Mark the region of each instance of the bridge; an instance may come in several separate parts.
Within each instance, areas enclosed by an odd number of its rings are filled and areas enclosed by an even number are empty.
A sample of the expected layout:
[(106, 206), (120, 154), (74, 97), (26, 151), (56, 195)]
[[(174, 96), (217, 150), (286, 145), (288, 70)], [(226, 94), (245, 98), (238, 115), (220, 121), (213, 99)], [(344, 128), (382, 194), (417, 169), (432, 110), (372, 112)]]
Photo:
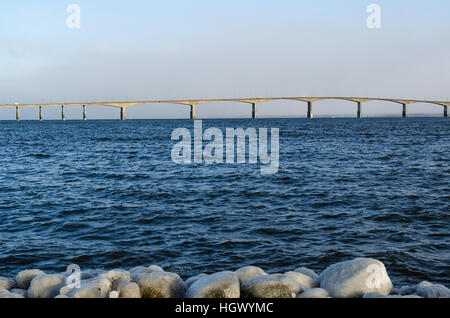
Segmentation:
[(0, 108), (7, 107), (16, 107), (16, 120), (20, 121), (20, 107), (39, 107), (39, 119), (43, 121), (43, 107), (57, 106), (61, 106), (61, 119), (66, 120), (65, 107), (76, 106), (83, 106), (83, 120), (87, 120), (86, 106), (108, 106), (115, 107), (120, 109), (120, 116), (122, 120), (126, 120), (126, 108), (138, 105), (155, 104), (160, 103), (184, 105), (190, 107), (190, 119), (196, 119), (196, 107), (203, 104), (217, 102), (234, 102), (250, 104), (252, 108), (252, 118), (256, 119), (258, 116), (257, 108), (258, 104), (271, 101), (282, 100), (289, 100), (307, 103), (307, 118), (313, 118), (313, 103), (318, 101), (327, 100), (342, 100), (357, 103), (356, 114), (357, 119), (363, 117), (363, 103), (374, 101), (392, 102), (402, 106), (402, 117), (407, 117), (407, 106), (416, 103), (425, 103), (432, 104), (443, 107), (443, 116), (448, 118), (448, 108), (450, 105), (450, 101), (420, 100), (396, 99), (373, 98), (343, 97), (281, 97), (277, 98), (249, 98), (227, 99), (205, 99), (183, 100), (160, 100), (138, 101), (116, 102), (88, 102), (66, 103), (32, 104), (6, 104), (0, 105)]

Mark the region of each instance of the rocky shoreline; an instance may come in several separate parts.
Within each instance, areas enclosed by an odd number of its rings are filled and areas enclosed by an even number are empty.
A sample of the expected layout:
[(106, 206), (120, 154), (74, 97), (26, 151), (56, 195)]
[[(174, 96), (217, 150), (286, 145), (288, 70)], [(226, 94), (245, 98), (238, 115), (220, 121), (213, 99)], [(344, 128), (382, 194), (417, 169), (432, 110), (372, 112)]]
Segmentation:
[(358, 258), (353, 260), (335, 264), (328, 267), (319, 275), (313, 271), (303, 267), (281, 274), (269, 274), (260, 268), (252, 266), (241, 268), (235, 271), (225, 271), (209, 275), (201, 274), (183, 280), (178, 274), (167, 272), (158, 266), (136, 267), (130, 270), (94, 271), (80, 272), (75, 277), (73, 273), (47, 274), (37, 269), (21, 271), (12, 279), (0, 277), (0, 298), (362, 298), (450, 298), (450, 290), (443, 285), (424, 282), (416, 285), (394, 288), (383, 263), (377, 260), (368, 258)]

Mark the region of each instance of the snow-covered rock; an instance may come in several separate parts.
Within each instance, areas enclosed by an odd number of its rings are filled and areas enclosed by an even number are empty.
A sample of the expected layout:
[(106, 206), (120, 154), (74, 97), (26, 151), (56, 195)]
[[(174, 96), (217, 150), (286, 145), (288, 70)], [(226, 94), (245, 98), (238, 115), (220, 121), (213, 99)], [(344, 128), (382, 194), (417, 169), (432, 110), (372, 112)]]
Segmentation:
[(10, 290), (15, 287), (15, 282), (11, 280), (6, 278), (0, 277), (0, 287), (6, 289), (6, 290)]
[(199, 279), (190, 286), (186, 294), (187, 298), (240, 298), (240, 284), (239, 279), (236, 273), (232, 272), (219, 272)]
[(113, 270), (109, 271), (100, 275), (100, 278), (105, 278), (111, 281), (111, 283), (113, 283), (118, 280), (124, 279), (128, 281), (131, 281), (132, 279), (131, 275), (129, 271), (121, 270)]
[(0, 292), (0, 299), (3, 298), (24, 298), (24, 296), (19, 294), (12, 293), (7, 291), (8, 292)]
[(30, 284), (30, 286), (27, 292), (27, 298), (52, 298), (58, 295), (61, 288), (64, 286), (65, 282), (63, 275), (53, 274), (42, 274), (34, 277)]
[(442, 285), (438, 284), (432, 284), (428, 282), (423, 282), (417, 285), (417, 295), (418, 295), (424, 298), (449, 298), (450, 296), (450, 290), (446, 287)]
[(328, 292), (325, 290), (321, 288), (310, 288), (305, 291), (298, 296), (296, 297), (299, 298), (328, 298), (329, 296)]
[(293, 298), (308, 288), (296, 281), (289, 278), (282, 274), (271, 274), (257, 277), (251, 280), (243, 286), (241, 292), (246, 296), (252, 298)]
[(133, 280), (139, 285), (141, 292), (142, 298), (179, 298), (183, 297), (187, 288), (186, 284), (185, 284), (178, 274), (161, 271), (159, 270), (151, 270), (146, 272), (142, 271), (138, 273), (133, 274), (132, 272)]
[(247, 283), (251, 280), (257, 277), (263, 276), (268, 274), (265, 271), (258, 267), (252, 266), (246, 266), (235, 271), (239, 279), (241, 286), (245, 285)]
[(307, 275), (299, 272), (288, 272), (284, 274), (284, 276), (293, 280), (296, 281), (304, 286), (308, 289), (316, 287), (318, 287), (318, 281), (317, 283), (314, 279)]
[(80, 289), (74, 288), (69, 292), (63, 287), (60, 291), (60, 293), (69, 297), (74, 298), (108, 298), (110, 290), (111, 290), (112, 284), (110, 280), (105, 278), (96, 278), (80, 282), (82, 284)]
[(118, 297), (121, 298), (141, 298), (141, 293), (138, 284), (131, 282), (126, 279), (122, 279), (115, 281), (113, 284), (113, 290), (117, 291), (119, 293)]
[(17, 285), (20, 289), (24, 289), (26, 290), (28, 289), (30, 284), (33, 279), (34, 278), (39, 275), (45, 274), (44, 272), (38, 269), (34, 269), (30, 270), (25, 270), (18, 273), (15, 278)]
[(372, 292), (377, 292), (388, 296), (393, 286), (383, 263), (377, 260), (368, 258), (358, 258), (353, 260), (335, 264), (327, 268), (319, 277), (320, 283), (320, 287), (328, 291), (331, 297), (336, 298), (352, 298), (361, 297), (365, 294)]
[(301, 273), (306, 275), (310, 277), (314, 280), (318, 279), (319, 275), (314, 272), (313, 270), (303, 267), (302, 267), (295, 270), (293, 271), (296, 272)]
[(199, 273), (201, 274), (196, 275), (192, 277), (191, 277), (185, 281), (185, 282), (187, 286), (188, 287), (189, 287), (194, 283), (201, 278), (208, 276), (208, 275), (204, 273)]

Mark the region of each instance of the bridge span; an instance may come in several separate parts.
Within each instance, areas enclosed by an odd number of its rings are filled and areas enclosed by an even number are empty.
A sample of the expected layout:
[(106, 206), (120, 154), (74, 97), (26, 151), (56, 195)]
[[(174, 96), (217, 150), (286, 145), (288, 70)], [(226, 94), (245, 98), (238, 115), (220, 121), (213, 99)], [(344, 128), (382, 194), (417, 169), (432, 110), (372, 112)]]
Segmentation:
[(227, 99), (204, 99), (182, 100), (156, 100), (119, 102), (115, 101), (111, 102), (82, 102), (58, 103), (36, 104), (6, 104), (0, 105), (0, 108), (9, 107), (16, 107), (16, 120), (20, 121), (20, 107), (39, 107), (39, 119), (43, 121), (43, 107), (61, 106), (61, 119), (66, 120), (65, 107), (76, 106), (83, 106), (83, 120), (87, 120), (87, 106), (106, 106), (115, 107), (120, 109), (120, 116), (122, 120), (126, 120), (126, 108), (134, 106), (161, 103), (176, 104), (190, 107), (190, 119), (196, 119), (196, 107), (203, 104), (215, 102), (236, 102), (250, 104), (252, 108), (252, 119), (258, 118), (258, 104), (265, 102), (280, 100), (292, 100), (307, 103), (307, 109), (306, 114), (308, 118), (313, 118), (313, 103), (318, 101), (327, 100), (343, 100), (357, 103), (356, 114), (357, 119), (363, 117), (363, 110), (362, 105), (367, 102), (376, 101), (392, 102), (402, 106), (402, 117), (408, 117), (407, 107), (409, 104), (420, 103), (425, 103), (437, 105), (443, 107), (443, 116), (448, 118), (448, 108), (450, 105), (450, 101), (420, 100), (398, 99), (347, 97), (279, 97), (277, 98), (249, 98)]

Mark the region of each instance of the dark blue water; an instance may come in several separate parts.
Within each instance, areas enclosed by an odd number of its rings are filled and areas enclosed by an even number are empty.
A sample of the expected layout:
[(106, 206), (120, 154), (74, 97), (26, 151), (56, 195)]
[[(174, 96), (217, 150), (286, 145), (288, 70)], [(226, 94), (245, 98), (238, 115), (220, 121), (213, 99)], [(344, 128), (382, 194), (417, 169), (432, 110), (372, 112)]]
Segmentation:
[(208, 127), (280, 127), (280, 169), (278, 174), (264, 177), (256, 165), (177, 165), (171, 161), (171, 131), (178, 127), (193, 128), (193, 122), (186, 120), (56, 122), (0, 122), (0, 274), (10, 276), (23, 269), (38, 268), (50, 271), (64, 271), (67, 265), (75, 263), (85, 269), (102, 268), (129, 268), (139, 265), (158, 264), (185, 277), (202, 272), (210, 272), (250, 265), (260, 266), (270, 272), (287, 271), (303, 265), (319, 271), (331, 264), (361, 256), (377, 258), (384, 262), (395, 284), (412, 283), (427, 280), (450, 284), (450, 272), (450, 121), (442, 118), (381, 119), (313, 119), (209, 120), (202, 123)]

